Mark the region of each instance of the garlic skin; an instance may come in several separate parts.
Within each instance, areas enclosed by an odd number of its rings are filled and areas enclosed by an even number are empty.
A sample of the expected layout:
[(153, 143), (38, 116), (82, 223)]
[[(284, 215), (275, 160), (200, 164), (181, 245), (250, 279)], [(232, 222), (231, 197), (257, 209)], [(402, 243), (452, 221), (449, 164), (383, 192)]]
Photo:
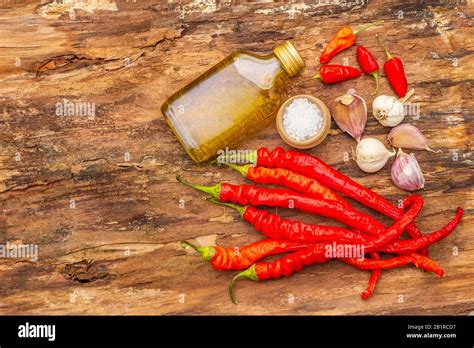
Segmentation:
[(405, 190), (410, 191), (415, 191), (419, 189), (424, 188), (425, 180), (422, 172), (417, 160), (413, 154), (408, 154), (399, 149), (397, 154), (397, 158), (393, 162), (391, 170), (391, 177), (394, 184), (398, 187)]
[(359, 168), (365, 172), (370, 173), (374, 173), (382, 169), (387, 162), (389, 158), (395, 155), (397, 153), (395, 151), (391, 152), (387, 150), (383, 143), (378, 140), (374, 138), (363, 138), (358, 144), (356, 148), (354, 156)]
[(372, 109), (374, 117), (384, 126), (389, 127), (393, 127), (399, 124), (403, 121), (404, 117), (404, 107), (402, 102), (398, 99), (392, 96), (384, 95), (380, 95), (375, 98), (372, 105)]
[(367, 121), (367, 105), (364, 99), (360, 96), (355, 94), (355, 89), (351, 89), (346, 92), (346, 94), (335, 99), (331, 105), (331, 110), (332, 116), (338, 126), (354, 138), (358, 142), (359, 142)]
[(426, 137), (423, 134), (418, 128), (412, 125), (408, 124), (402, 124), (393, 128), (388, 135), (388, 140), (392, 146), (400, 148), (412, 149), (417, 150), (426, 150), (431, 152), (438, 153), (442, 151), (440, 150), (436, 151), (430, 148), (428, 145)]

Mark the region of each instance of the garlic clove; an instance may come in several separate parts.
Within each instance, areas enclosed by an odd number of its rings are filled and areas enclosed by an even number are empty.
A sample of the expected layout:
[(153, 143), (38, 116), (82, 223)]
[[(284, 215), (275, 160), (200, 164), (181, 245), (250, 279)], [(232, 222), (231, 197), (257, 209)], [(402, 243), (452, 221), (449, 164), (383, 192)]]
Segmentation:
[(332, 116), (339, 128), (351, 135), (358, 142), (359, 142), (367, 121), (367, 106), (365, 101), (362, 97), (355, 94), (355, 90), (351, 89), (346, 94), (335, 99), (332, 104)]
[(404, 152), (399, 148), (397, 156), (392, 165), (391, 172), (391, 177), (394, 184), (398, 187), (405, 190), (410, 191), (415, 191), (419, 189), (424, 188), (425, 180), (422, 172), (417, 160), (413, 154), (408, 154)]
[(355, 151), (354, 156), (357, 163), (361, 170), (368, 173), (373, 173), (378, 171), (384, 167), (390, 157), (394, 156), (396, 153), (395, 151), (391, 152), (378, 140), (374, 138), (363, 138), (358, 144)]
[(402, 124), (393, 128), (390, 132), (388, 136), (388, 140), (392, 146), (400, 148), (404, 148), (418, 150), (425, 150), (437, 153), (441, 152), (441, 150), (436, 151), (431, 149), (428, 145), (426, 137), (423, 134), (418, 128), (412, 125), (408, 124)]
[(404, 107), (402, 102), (398, 99), (392, 96), (384, 95), (378, 95), (374, 100), (372, 106), (372, 111), (374, 116), (377, 120), (380, 123), (384, 126), (393, 127), (399, 124), (403, 121), (404, 117)]

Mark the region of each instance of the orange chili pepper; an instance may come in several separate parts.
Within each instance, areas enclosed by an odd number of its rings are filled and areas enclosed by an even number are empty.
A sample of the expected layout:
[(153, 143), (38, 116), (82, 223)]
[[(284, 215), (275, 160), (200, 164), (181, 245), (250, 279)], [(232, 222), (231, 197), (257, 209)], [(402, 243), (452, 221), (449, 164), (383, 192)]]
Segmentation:
[(357, 34), (383, 21), (379, 21), (374, 23), (369, 24), (357, 30), (353, 31), (350, 27), (346, 26), (341, 28), (331, 40), (326, 47), (320, 57), (320, 63), (323, 64), (327, 63), (338, 53), (350, 47), (355, 44), (356, 40), (356, 34)]

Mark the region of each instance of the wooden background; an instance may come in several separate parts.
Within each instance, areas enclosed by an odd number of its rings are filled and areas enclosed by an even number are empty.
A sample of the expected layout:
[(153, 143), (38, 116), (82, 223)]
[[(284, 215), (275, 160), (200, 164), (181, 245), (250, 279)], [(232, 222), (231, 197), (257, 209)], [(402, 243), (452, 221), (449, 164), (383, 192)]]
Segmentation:
[[(474, 267), (472, 134), (474, 49), (473, 1), (362, 1), (286, 3), (195, 0), (187, 3), (168, 3), (156, 0), (100, 0), (36, 2), (29, 0), (4, 0), (0, 6), (0, 242), (38, 244), (39, 261), (0, 259), (0, 314), (450, 314), (465, 315), (474, 311)], [(430, 232), (444, 225), (455, 213), (457, 205), (466, 209), (463, 221), (452, 235), (430, 248), (431, 255), (447, 272), (442, 280), (411, 266), (384, 272), (374, 297), (365, 302), (359, 297), (370, 275), (336, 261), (310, 267), (290, 278), (262, 283), (243, 281), (237, 285), (238, 306), (231, 303), (226, 290), (232, 273), (216, 272), (193, 252), (181, 250), (179, 241), (184, 239), (210, 245), (241, 246), (262, 237), (232, 211), (203, 202), (200, 194), (180, 185), (174, 178), (178, 173), (195, 182), (210, 184), (222, 180), (245, 181), (230, 170), (191, 162), (169, 129), (158, 109), (168, 96), (236, 49), (267, 51), (289, 38), (302, 50), (308, 68), (294, 80), (287, 94), (310, 93), (329, 102), (353, 86), (369, 103), (369, 120), (364, 134), (385, 141), (388, 130), (377, 123), (371, 114), (373, 82), (367, 75), (351, 82), (326, 87), (317, 81), (300, 83), (317, 70), (320, 51), (341, 25), (358, 26), (384, 18), (384, 25), (359, 34), (359, 42), (373, 51), (381, 64), (385, 57), (375, 41), (375, 33), (381, 34), (392, 51), (403, 58), (410, 87), (416, 90), (411, 102), (420, 104), (420, 119), (409, 116), (405, 120), (421, 128), (433, 148), (444, 151), (440, 154), (416, 152), (426, 178), (425, 207), (417, 222), (422, 231)], [(407, 196), (391, 184), (389, 164), (377, 174), (365, 175), (352, 160), (343, 160), (356, 144), (349, 136), (336, 132), (321, 145), (308, 151), (394, 202)], [(63, 101), (96, 103), (95, 118), (55, 115), (55, 104)], [(245, 149), (283, 145), (273, 124), (241, 145)], [(333, 62), (357, 66), (354, 47), (337, 56)], [(325, 220), (291, 211), (279, 211), (283, 215), (319, 223)], [(382, 94), (393, 94), (384, 78), (381, 87)]]

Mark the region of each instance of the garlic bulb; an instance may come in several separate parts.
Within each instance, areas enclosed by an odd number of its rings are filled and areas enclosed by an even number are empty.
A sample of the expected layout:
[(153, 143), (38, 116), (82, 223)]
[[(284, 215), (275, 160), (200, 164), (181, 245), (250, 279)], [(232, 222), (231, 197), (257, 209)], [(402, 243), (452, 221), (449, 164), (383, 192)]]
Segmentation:
[(440, 150), (436, 151), (431, 149), (428, 145), (426, 137), (423, 134), (418, 128), (412, 125), (408, 124), (402, 124), (393, 128), (390, 132), (388, 136), (388, 140), (392, 146), (402, 148), (412, 149), (419, 150), (425, 150), (437, 153), (441, 152)]
[(391, 171), (391, 175), (393, 183), (398, 187), (402, 189), (410, 191), (414, 191), (419, 189), (424, 188), (425, 180), (423, 174), (414, 154), (407, 154), (400, 149), (399, 149), (395, 160), (392, 165)]
[(393, 127), (399, 124), (403, 121), (404, 117), (404, 107), (402, 102), (393, 96), (381, 95), (374, 99), (372, 106), (373, 112), (374, 117), (384, 126)]
[(367, 121), (367, 106), (365, 101), (362, 97), (355, 94), (355, 90), (349, 89), (346, 94), (335, 99), (332, 104), (332, 116), (339, 128), (351, 135), (357, 142), (359, 142)]
[(388, 151), (384, 145), (378, 140), (374, 138), (363, 138), (358, 144), (356, 148), (355, 154), (355, 159), (357, 163), (361, 170), (368, 173), (373, 173), (379, 171), (386, 163), (389, 158), (395, 155), (396, 151), (392, 152)]

